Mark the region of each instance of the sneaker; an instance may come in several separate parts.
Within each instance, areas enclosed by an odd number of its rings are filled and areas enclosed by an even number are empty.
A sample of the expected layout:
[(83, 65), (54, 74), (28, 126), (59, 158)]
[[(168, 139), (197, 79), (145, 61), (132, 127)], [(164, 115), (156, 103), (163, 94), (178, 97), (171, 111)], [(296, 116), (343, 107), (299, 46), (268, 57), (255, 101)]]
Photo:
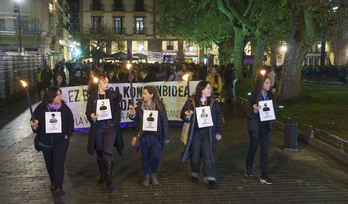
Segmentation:
[(210, 180), (209, 183), (209, 189), (214, 190), (221, 188), (220, 187), (220, 186), (216, 181)]
[(268, 185), (274, 184), (273, 183), (270, 177), (269, 176), (265, 176), (265, 177), (260, 178), (260, 182)]
[(191, 180), (193, 183), (198, 183), (199, 181), (199, 177), (197, 176), (198, 177), (193, 176), (192, 175)]
[(249, 166), (248, 168), (247, 166), (244, 173), (246, 177), (252, 177), (252, 172), (253, 174), (252, 167)]

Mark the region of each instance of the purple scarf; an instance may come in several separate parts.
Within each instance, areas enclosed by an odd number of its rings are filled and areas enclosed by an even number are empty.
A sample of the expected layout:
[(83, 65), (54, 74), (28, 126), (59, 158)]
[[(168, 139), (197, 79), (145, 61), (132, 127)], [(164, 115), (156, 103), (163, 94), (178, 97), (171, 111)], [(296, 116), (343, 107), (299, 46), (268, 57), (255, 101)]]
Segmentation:
[(53, 109), (57, 110), (61, 108), (62, 103), (56, 104), (57, 105), (53, 105), (49, 103), (48, 102), (47, 108), (49, 109)]

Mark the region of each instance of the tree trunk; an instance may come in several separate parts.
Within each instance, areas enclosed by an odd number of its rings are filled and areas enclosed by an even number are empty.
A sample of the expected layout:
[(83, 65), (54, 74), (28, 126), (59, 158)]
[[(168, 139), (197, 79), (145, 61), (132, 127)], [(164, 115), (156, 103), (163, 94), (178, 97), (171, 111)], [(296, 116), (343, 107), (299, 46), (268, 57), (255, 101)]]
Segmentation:
[(326, 53), (325, 51), (326, 47), (326, 43), (323, 39), (321, 45), (321, 58), (320, 63), (322, 70), (325, 66)]
[[(288, 46), (287, 52), (285, 55), (282, 72), (282, 75), (279, 88), (278, 89), (277, 99), (282, 100), (288, 99), (299, 96), (301, 92), (301, 75), (303, 60), (308, 51), (308, 46), (303, 47), (303, 42), (291, 41), (293, 42), (287, 42), (287, 48)], [(308, 42), (309, 45), (313, 43)]]
[(259, 70), (263, 68), (263, 64), (264, 52), (266, 47), (266, 43), (265, 38), (261, 38), (263, 37), (259, 34), (256, 34), (257, 40), (257, 44), (255, 50), (254, 61), (253, 70), (253, 74), (252, 79), (253, 77), (253, 83), (255, 83)]
[(243, 72), (243, 61), (244, 51), (245, 43), (244, 45), (245, 34), (247, 29), (246, 29), (244, 25), (243, 28), (235, 27), (234, 26), (235, 36), (234, 50), (233, 61), (234, 65), (237, 73), (238, 81), (244, 81)]
[(278, 54), (277, 50), (277, 46), (273, 45), (270, 49), (271, 49), (270, 52), (271, 52), (270, 55), (271, 60), (270, 58), (270, 64), (271, 68), (275, 68), (276, 67), (277, 59), (277, 54)]

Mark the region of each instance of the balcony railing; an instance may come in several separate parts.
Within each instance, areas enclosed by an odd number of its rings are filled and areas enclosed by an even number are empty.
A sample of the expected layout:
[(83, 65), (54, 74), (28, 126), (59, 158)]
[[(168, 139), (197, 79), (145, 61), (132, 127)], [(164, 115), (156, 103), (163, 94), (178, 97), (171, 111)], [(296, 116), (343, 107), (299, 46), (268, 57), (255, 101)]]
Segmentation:
[(146, 10), (144, 5), (133, 5), (133, 11), (138, 12), (145, 12)]
[(142, 35), (146, 34), (146, 29), (144, 28), (134, 28), (133, 30), (133, 34), (136, 35)]
[(116, 5), (112, 4), (112, 11), (121, 11), (121, 12), (125, 11), (125, 5)]
[(117, 35), (118, 34), (124, 35), (125, 33), (125, 28), (120, 28), (114, 27), (113, 29)]
[(103, 4), (90, 4), (90, 11), (104, 11), (104, 9)]
[(167, 45), (167, 50), (174, 50), (173, 46), (169, 45)]

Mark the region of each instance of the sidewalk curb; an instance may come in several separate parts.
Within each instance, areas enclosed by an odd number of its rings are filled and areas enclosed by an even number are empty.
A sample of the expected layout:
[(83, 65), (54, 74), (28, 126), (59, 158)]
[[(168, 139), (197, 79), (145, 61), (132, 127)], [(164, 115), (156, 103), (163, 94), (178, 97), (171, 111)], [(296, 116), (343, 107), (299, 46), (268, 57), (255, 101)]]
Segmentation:
[[(314, 138), (315, 139), (310, 138), (310, 136), (306, 134), (299, 132), (298, 133), (298, 140), (315, 148), (327, 154), (336, 159), (344, 164), (348, 166), (348, 154), (336, 149), (329, 145), (324, 143), (319, 140)], [(283, 132), (285, 132), (285, 124), (276, 120), (275, 126), (274, 127), (282, 131)]]

